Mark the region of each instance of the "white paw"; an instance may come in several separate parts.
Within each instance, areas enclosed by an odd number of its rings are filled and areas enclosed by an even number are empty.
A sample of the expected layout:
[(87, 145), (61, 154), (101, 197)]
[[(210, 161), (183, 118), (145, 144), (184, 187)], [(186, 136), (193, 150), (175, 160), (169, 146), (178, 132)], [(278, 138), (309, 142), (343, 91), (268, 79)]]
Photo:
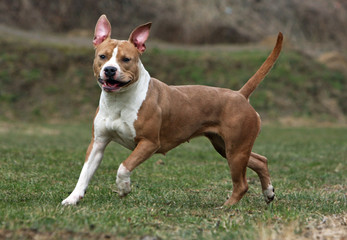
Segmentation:
[(274, 188), (270, 183), (267, 189), (263, 191), (264, 197), (265, 202), (268, 203), (272, 202), (274, 199), (275, 195), (274, 191), (275, 192)]
[(64, 205), (75, 205), (84, 197), (81, 195), (76, 195), (71, 194), (69, 197), (64, 200), (63, 200), (61, 204)]
[(129, 193), (131, 192), (130, 181), (122, 181), (117, 179), (116, 183), (117, 185), (118, 190), (117, 193), (118, 193), (120, 197), (124, 197), (125, 196)]
[(130, 171), (126, 169), (126, 167), (122, 164), (121, 164), (117, 172), (117, 177), (116, 182), (118, 190), (118, 194), (122, 197), (127, 195), (131, 191), (130, 182)]

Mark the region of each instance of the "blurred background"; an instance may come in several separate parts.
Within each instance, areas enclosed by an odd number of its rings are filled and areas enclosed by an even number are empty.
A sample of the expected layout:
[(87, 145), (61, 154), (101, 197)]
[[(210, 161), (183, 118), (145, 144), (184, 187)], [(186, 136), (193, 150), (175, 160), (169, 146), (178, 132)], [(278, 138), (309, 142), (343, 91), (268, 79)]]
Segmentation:
[(252, 104), (265, 121), (293, 125), (317, 123), (345, 125), (347, 108), (347, 1), (341, 0), (180, 0), (171, 1), (151, 0), (69, 0), (51, 1), (29, 0), (0, 0), (0, 121), (45, 121), (49, 122), (72, 121), (91, 122), (98, 103), (100, 91), (92, 72), (92, 64), (94, 53), (92, 42), (95, 24), (101, 14), (106, 14), (112, 25), (112, 38), (126, 39), (131, 31), (137, 26), (149, 21), (153, 22), (151, 33), (142, 61), (151, 75), (168, 84), (201, 84), (235, 89), (239, 89), (260, 66), (274, 45), (278, 32), (283, 32), (285, 39), (285, 47), (276, 65), (251, 98)]

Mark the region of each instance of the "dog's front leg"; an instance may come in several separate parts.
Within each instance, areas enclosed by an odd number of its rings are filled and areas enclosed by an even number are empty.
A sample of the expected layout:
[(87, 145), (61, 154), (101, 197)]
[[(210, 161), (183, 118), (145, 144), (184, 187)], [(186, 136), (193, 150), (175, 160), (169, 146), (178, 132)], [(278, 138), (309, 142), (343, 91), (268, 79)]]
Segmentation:
[(151, 141), (147, 140), (141, 140), (135, 149), (130, 155), (119, 167), (117, 173), (117, 177), (116, 182), (118, 190), (118, 194), (122, 197), (127, 195), (131, 190), (130, 183), (130, 175), (131, 171), (137, 167), (140, 164), (150, 157), (159, 149), (160, 145)]
[(104, 151), (109, 141), (94, 141), (93, 139), (88, 148), (86, 156), (86, 161), (83, 167), (79, 178), (75, 188), (71, 194), (64, 200), (62, 202), (63, 205), (74, 205), (78, 203), (84, 196), (86, 190), (91, 179), (102, 160)]

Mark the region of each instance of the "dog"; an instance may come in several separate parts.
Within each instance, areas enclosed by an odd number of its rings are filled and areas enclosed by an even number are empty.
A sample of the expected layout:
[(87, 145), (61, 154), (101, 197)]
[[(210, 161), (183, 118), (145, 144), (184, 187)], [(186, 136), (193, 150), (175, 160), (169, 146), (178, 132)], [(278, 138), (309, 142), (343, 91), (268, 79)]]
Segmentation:
[(234, 91), (227, 89), (205, 86), (194, 85), (180, 86), (170, 86), (150, 76), (144, 67), (140, 59), (141, 54), (147, 49), (145, 44), (150, 32), (151, 23), (140, 25), (132, 31), (128, 40), (121, 40), (111, 39), (111, 26), (106, 16), (102, 15), (97, 22), (93, 42), (95, 53), (93, 65), (94, 74), (101, 89), (101, 94), (92, 129), (92, 138), (86, 153), (85, 161), (74, 191), (61, 204), (66, 205), (75, 205), (83, 198), (88, 185), (92, 177), (102, 160), (105, 148), (112, 140), (133, 151), (126, 160), (122, 162), (118, 168), (116, 182), (118, 193), (121, 197), (125, 196), (131, 191), (130, 180), (131, 173), (137, 166), (156, 153), (166, 154), (170, 150), (194, 137), (203, 136), (208, 138), (217, 152), (227, 160), (230, 168), (233, 185), (233, 190), (231, 196), (223, 205), (230, 206), (237, 203), (247, 191), (246, 168), (250, 168), (258, 174), (261, 184), (265, 200), (268, 204), (275, 198), (274, 189), (271, 183), (266, 157), (262, 156), (251, 151), (255, 140), (259, 133), (261, 122), (260, 117), (250, 104), (248, 100), (251, 94), (270, 70), (278, 58), (282, 47), (283, 35), (279, 33), (275, 47), (262, 65), (240, 90)]

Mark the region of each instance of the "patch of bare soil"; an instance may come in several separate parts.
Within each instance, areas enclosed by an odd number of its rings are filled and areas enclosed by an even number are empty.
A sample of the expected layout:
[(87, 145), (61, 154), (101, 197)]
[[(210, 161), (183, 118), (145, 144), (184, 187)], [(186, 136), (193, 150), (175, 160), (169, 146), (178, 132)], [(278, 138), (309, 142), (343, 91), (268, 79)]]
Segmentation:
[(106, 239), (115, 240), (126, 239), (124, 238), (110, 235), (106, 234), (97, 234), (85, 232), (80, 233), (76, 233), (71, 231), (67, 231), (45, 232), (39, 232), (38, 230), (34, 229), (22, 229), (14, 231), (8, 230), (0, 230), (0, 239), (21, 239), (46, 240), (75, 239), (101, 239), (99, 240)]
[(305, 238), (319, 240), (347, 240), (347, 214), (343, 214), (345, 215), (340, 215), (326, 216), (320, 221), (314, 220), (316, 221), (311, 221), (306, 227), (303, 234)]
[(322, 63), (326, 65), (328, 68), (342, 72), (346, 77), (347, 75), (347, 57), (340, 53), (336, 51), (330, 51), (332, 52), (327, 52), (320, 55), (317, 60)]
[(319, 220), (316, 219), (308, 220), (308, 224), (305, 226), (300, 226), (298, 222), (286, 225), (287, 226), (278, 226), (276, 231), (276, 226), (266, 226), (260, 228), (259, 239), (268, 240), (275, 240), (279, 239), (284, 240), (347, 240), (347, 214), (338, 215), (325, 216)]

